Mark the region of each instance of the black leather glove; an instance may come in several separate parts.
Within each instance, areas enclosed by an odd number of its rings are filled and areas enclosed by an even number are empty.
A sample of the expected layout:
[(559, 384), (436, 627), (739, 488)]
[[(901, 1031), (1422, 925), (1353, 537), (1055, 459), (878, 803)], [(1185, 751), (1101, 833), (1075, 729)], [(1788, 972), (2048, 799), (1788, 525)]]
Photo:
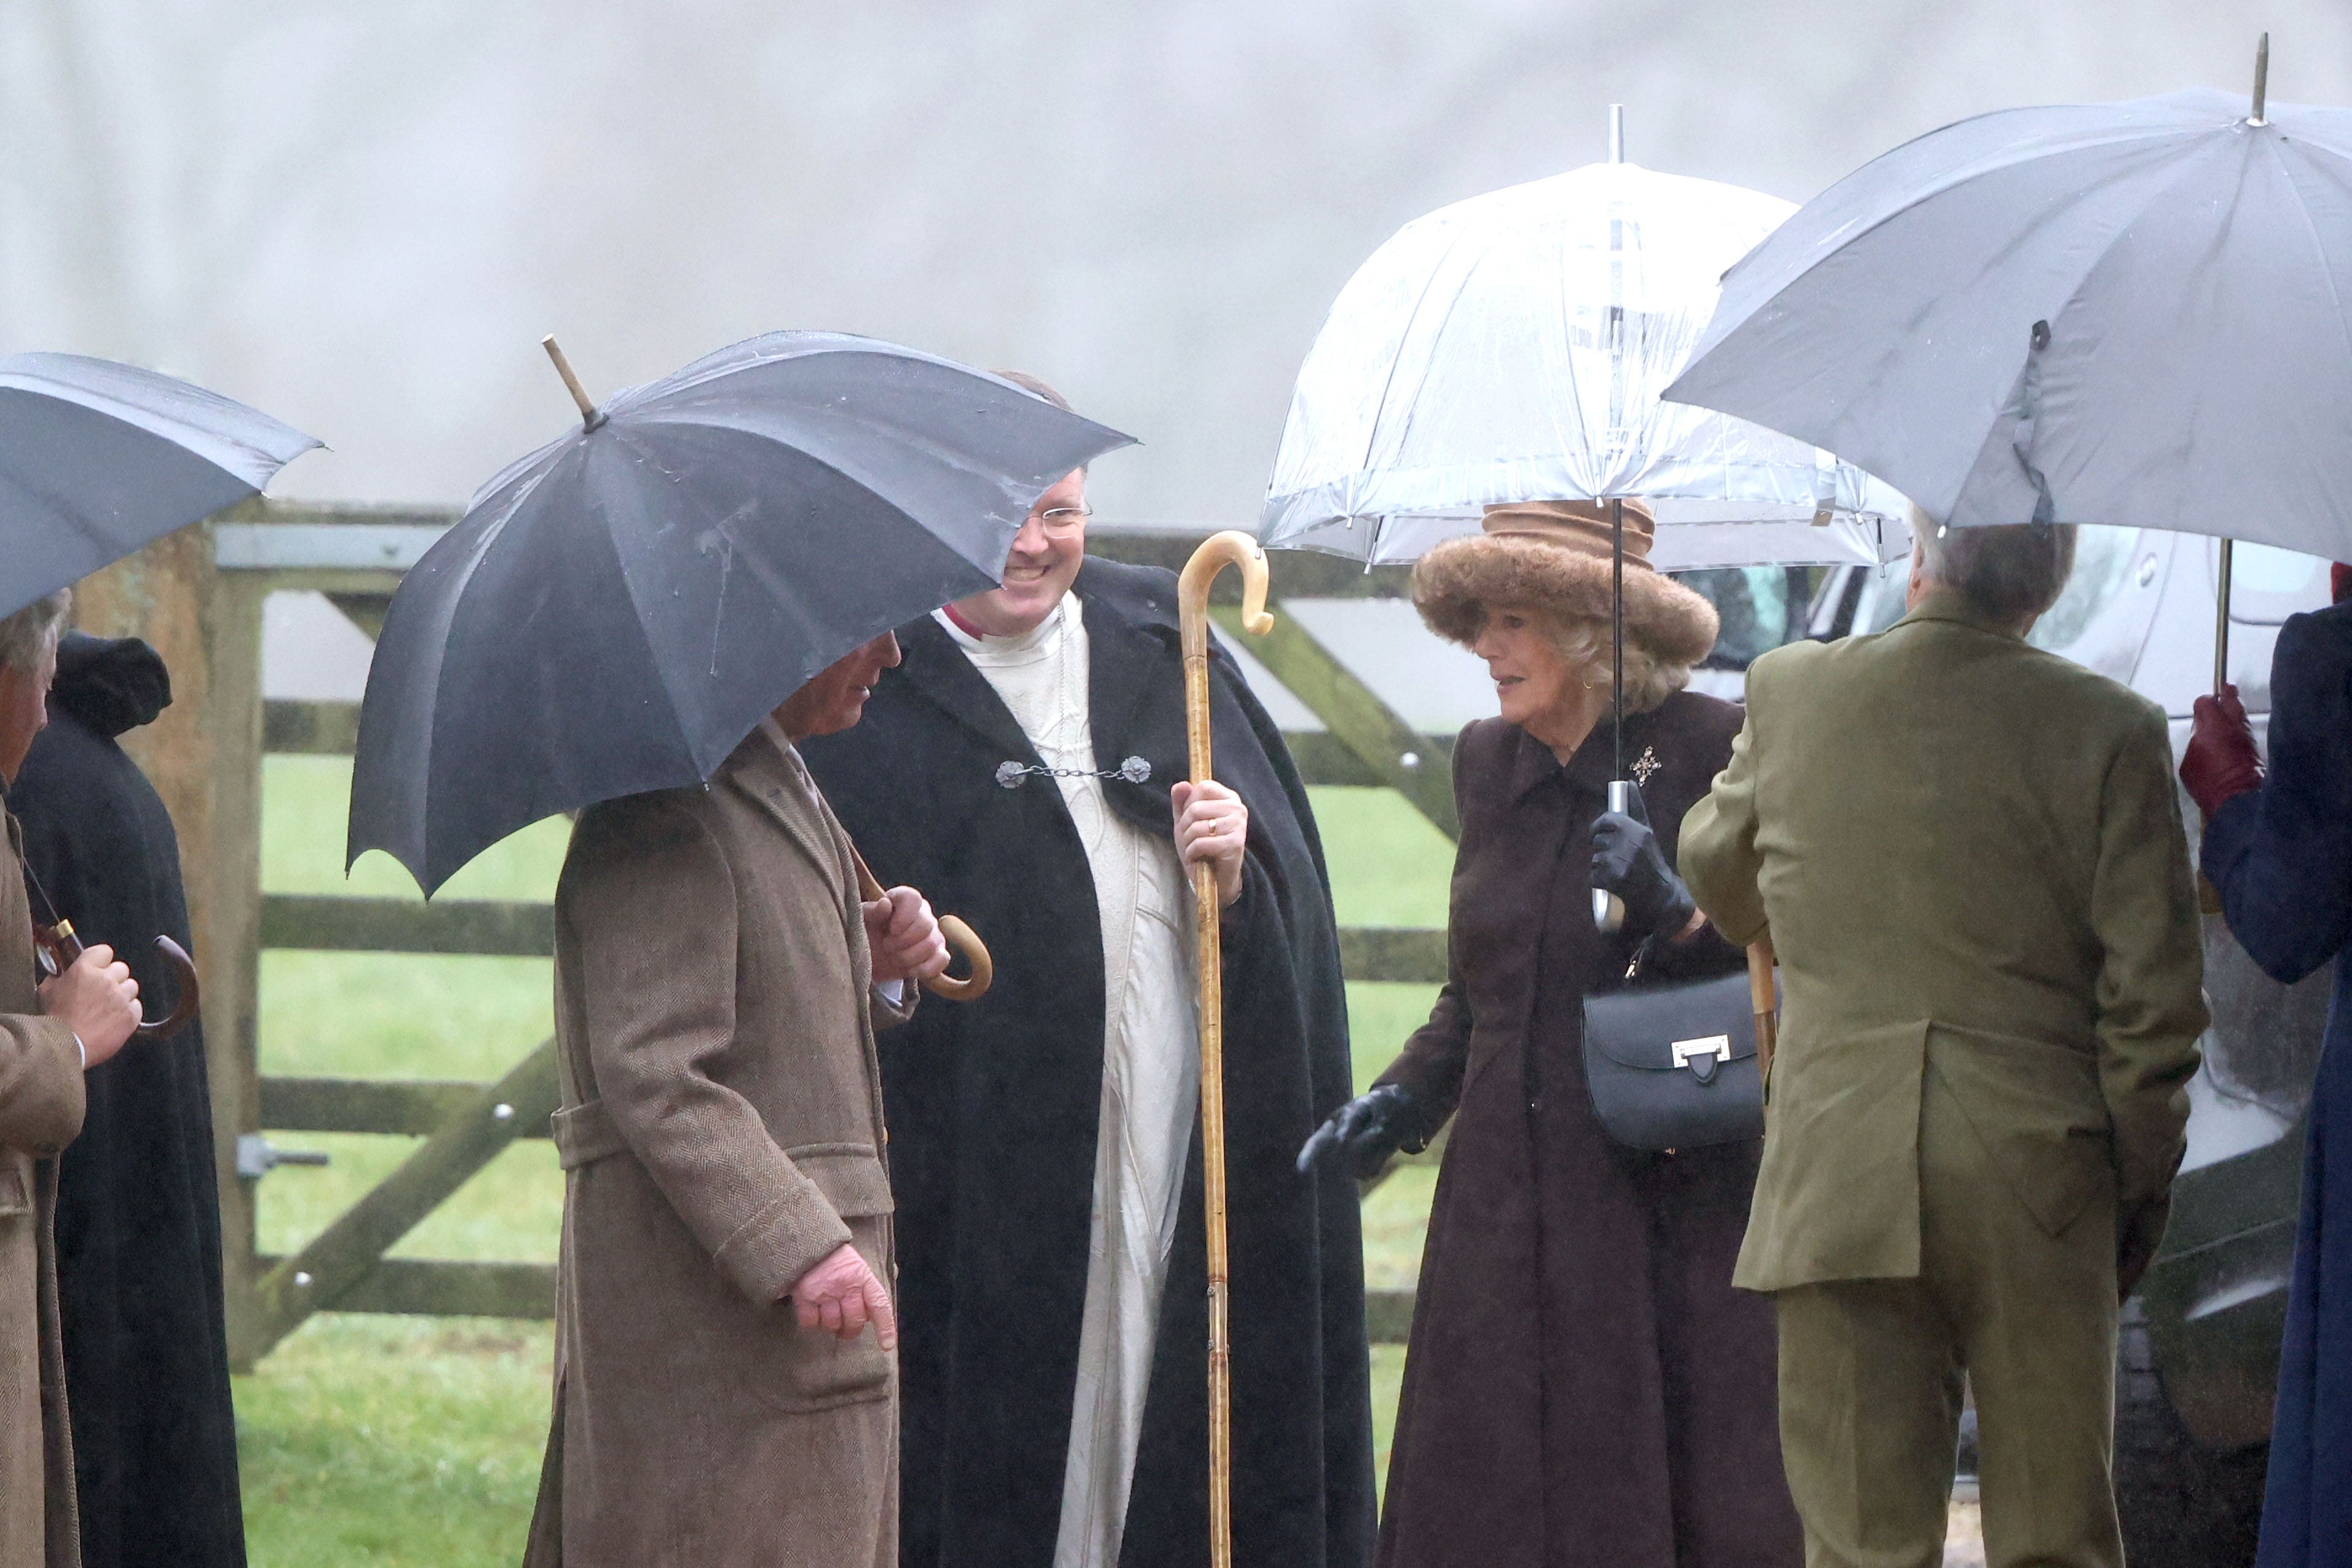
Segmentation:
[(1381, 1085), (1339, 1107), (1307, 1140), (1297, 1157), (1297, 1168), (1303, 1175), (1310, 1173), (1315, 1165), (1336, 1157), (1347, 1158), (1358, 1180), (1370, 1179), (1398, 1152), (1417, 1152), (1426, 1146), (1426, 1136), (1419, 1132), (1422, 1109), (1417, 1100), (1400, 1084)]
[(1596, 889), (1615, 894), (1626, 906), (1625, 932), (1637, 940), (1655, 935), (1670, 939), (1680, 934), (1696, 912), (1696, 903), (1670, 864), (1647, 820), (1638, 792), (1633, 796), (1637, 816), (1607, 811), (1597, 819), (1591, 831), (1593, 848), (1591, 884)]

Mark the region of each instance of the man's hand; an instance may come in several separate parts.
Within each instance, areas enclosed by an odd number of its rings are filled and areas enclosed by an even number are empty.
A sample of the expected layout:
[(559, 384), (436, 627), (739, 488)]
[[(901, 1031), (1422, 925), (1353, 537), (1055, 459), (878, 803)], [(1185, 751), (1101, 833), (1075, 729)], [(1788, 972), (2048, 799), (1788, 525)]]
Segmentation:
[(1181, 780), (1173, 785), (1174, 834), (1181, 861), (1188, 868), (1205, 858), (1215, 868), (1221, 906), (1229, 907), (1241, 897), (1249, 813), (1238, 794), (1213, 781), (1197, 784)]
[(919, 982), (944, 972), (950, 963), (949, 951), (930, 906), (914, 889), (902, 886), (887, 889), (882, 899), (861, 904), (872, 955), (872, 974), (876, 983)]
[(2192, 731), (2180, 760), (2179, 777), (2207, 821), (2233, 795), (2262, 787), (2263, 771), (2248, 719), (2234, 685), (2224, 685), (2218, 695), (2199, 697), (2193, 704)]
[(41, 984), (39, 992), (45, 1014), (67, 1023), (82, 1044), (85, 1068), (95, 1067), (115, 1056), (142, 1020), (138, 986), (125, 963), (116, 961), (110, 946), (92, 943), (65, 973)]
[(787, 1292), (803, 1330), (823, 1329), (845, 1341), (856, 1339), (871, 1321), (884, 1351), (895, 1349), (898, 1340), (894, 1309), (888, 1294), (854, 1247), (845, 1243), (803, 1274)]

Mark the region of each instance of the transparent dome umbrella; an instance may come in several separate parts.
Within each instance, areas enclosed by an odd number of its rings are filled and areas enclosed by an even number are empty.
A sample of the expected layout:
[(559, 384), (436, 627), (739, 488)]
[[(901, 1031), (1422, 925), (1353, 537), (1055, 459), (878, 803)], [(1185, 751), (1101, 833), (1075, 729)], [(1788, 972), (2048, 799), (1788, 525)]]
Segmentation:
[[(1612, 161), (1456, 203), (1409, 224), (1374, 252), (1342, 289), (1300, 371), (1264, 509), (1259, 534), (1265, 545), (1326, 551), (1377, 563), (1412, 561), (1442, 539), (1476, 531), (1486, 504), (1538, 500), (1643, 499), (1658, 519), (1653, 562), (1661, 568), (1883, 562), (1908, 548), (1904, 500), (1855, 468), (1772, 430), (1659, 397), (1690, 355), (1717, 304), (1720, 275), (1796, 208), (1769, 195)], [(1612, 108), (1612, 153), (1622, 147)]]
[(2238, 538), (2340, 560), (2352, 559), (2352, 110), (2265, 104), (2266, 42), (2252, 100), (2204, 88), (2116, 104), (2012, 109), (1951, 124), (1881, 156), (1811, 201), (1728, 274), (1716, 321), (1668, 395), (1824, 443), (1884, 476), (1948, 527), (2044, 521), (2175, 530), (2224, 539), (2221, 628), (2228, 628), (2227, 541)]
[[(1662, 401), (1716, 309), (1721, 274), (1795, 209), (1793, 204), (1741, 187), (1654, 172), (1622, 162), (1622, 108), (1612, 106), (1612, 161), (1457, 203), (1409, 224), (1371, 256), (1341, 290), (1300, 372), (1261, 520), (1265, 545), (1321, 550), (1379, 563), (1413, 561), (1443, 539), (1476, 532), (1486, 504), (1541, 500), (1645, 500), (1657, 521), (1651, 560), (1657, 569), (1886, 562), (1908, 548), (1907, 504), (1882, 482), (1800, 441), (1715, 412)], [(1622, 528), (1613, 632), (1614, 809), (1632, 794), (1623, 782)], [(1613, 930), (1615, 900), (1595, 890), (1595, 920)]]
[(7, 615), (140, 549), (152, 541), (261, 492), (284, 465), (321, 443), (252, 408), (173, 377), (104, 360), (59, 353), (28, 353), (0, 358), (0, 615)]
[(347, 855), (384, 848), (430, 893), (483, 848), (531, 822), (606, 798), (705, 782), (766, 715), (824, 667), (885, 631), (997, 583), (1013, 540), (1036, 498), (1071, 470), (1132, 438), (1063, 410), (1004, 380), (911, 349), (844, 334), (791, 331), (752, 338), (594, 407), (558, 359), (583, 414), (581, 426), (489, 480), (461, 520), (408, 572), (390, 605), (370, 671), (357, 737)]

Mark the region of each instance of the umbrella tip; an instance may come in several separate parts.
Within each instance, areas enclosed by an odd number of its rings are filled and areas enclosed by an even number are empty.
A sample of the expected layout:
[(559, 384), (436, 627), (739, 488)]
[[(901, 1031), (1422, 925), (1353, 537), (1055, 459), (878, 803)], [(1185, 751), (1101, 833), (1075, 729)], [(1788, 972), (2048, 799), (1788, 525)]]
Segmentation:
[(2269, 34), (2265, 31), (2260, 35), (2257, 48), (2254, 80), (2250, 124), (2259, 126), (2266, 124), (2266, 93), (2270, 47)]
[(553, 334), (542, 337), (541, 344), (581, 412), (584, 428), (593, 431), (605, 422), (606, 418), (589, 397)]
[(1609, 108), (1609, 161), (1612, 163), (1622, 163), (1624, 160), (1624, 109), (1622, 104), (1611, 104)]

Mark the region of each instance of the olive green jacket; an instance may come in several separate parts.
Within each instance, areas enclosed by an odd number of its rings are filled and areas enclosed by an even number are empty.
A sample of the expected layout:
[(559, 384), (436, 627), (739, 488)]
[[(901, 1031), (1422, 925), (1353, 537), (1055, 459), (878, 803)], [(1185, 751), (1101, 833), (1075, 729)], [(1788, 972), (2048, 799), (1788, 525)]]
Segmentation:
[(2145, 1256), (2161, 1233), (2204, 1028), (2200, 928), (2163, 713), (2125, 688), (1983, 623), (1955, 595), (1938, 593), (1885, 633), (1776, 649), (1748, 675), (1748, 714), (1729, 764), (1682, 826), (1679, 865), (1696, 900), (1728, 938), (1745, 943), (1769, 931), (1782, 965), (1783, 1013), (1762, 1167), (1735, 1282), (1761, 1291), (1842, 1279), (1916, 1277), (1919, 1268), (1918, 1121), (1926, 1073), (1944, 1079), (2034, 1219), (2054, 1237), (2112, 1190), (2126, 1256)]

